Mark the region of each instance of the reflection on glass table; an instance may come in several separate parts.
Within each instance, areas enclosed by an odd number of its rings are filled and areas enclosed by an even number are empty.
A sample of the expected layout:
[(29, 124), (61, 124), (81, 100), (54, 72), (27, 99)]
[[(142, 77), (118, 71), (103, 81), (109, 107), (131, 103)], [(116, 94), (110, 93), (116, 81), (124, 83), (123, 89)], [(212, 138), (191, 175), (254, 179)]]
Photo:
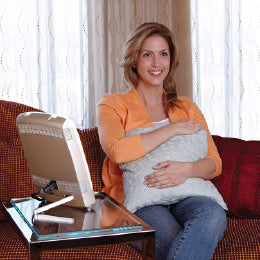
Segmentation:
[(50, 209), (46, 212), (34, 215), (34, 210), (47, 204), (31, 198), (19, 199), (12, 199), (11, 203), (13, 207), (7, 209), (18, 227), (25, 226), (22, 228), (26, 229), (26, 239), (30, 241), (32, 234), (39, 240), (57, 239), (71, 237), (78, 237), (96, 234), (117, 233), (121, 233), (133, 230), (137, 231), (142, 229), (142, 224), (135, 219), (118, 205), (101, 193), (97, 193), (96, 196), (96, 202), (91, 209), (70, 207), (65, 205)]

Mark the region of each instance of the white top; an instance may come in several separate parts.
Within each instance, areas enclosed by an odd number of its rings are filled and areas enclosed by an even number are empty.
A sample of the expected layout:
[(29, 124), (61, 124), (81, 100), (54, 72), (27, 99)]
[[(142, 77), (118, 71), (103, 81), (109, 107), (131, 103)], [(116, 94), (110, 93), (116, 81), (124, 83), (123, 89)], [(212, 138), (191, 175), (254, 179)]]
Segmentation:
[(158, 127), (162, 127), (167, 125), (171, 123), (170, 122), (169, 118), (167, 118), (165, 119), (160, 121), (154, 122), (153, 123), (154, 126)]

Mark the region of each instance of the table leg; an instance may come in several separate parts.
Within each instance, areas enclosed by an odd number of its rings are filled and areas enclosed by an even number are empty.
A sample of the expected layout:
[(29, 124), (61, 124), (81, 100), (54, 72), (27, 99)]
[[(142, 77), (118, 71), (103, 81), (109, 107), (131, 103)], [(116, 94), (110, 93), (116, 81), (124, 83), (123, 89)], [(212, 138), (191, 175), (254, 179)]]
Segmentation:
[(145, 260), (150, 260), (155, 259), (155, 238), (154, 236), (150, 238), (149, 238), (143, 242), (142, 243), (142, 259)]
[(40, 260), (40, 250), (38, 248), (34, 248), (30, 246), (29, 249), (29, 260)]

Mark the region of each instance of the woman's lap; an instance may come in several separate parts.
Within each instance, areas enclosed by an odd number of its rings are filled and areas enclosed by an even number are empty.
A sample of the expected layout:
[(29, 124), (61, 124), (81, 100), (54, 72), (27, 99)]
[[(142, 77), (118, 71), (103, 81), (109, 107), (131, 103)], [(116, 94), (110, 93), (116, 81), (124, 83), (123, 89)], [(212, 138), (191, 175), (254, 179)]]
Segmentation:
[[(156, 230), (156, 258), (159, 259), (210, 259), (218, 242), (221, 238), (226, 226), (226, 221), (225, 212), (222, 207), (212, 200), (208, 198), (199, 196), (185, 199), (176, 204), (168, 206), (158, 205), (143, 207), (135, 212), (136, 215)], [(133, 246), (138, 249), (138, 246)]]

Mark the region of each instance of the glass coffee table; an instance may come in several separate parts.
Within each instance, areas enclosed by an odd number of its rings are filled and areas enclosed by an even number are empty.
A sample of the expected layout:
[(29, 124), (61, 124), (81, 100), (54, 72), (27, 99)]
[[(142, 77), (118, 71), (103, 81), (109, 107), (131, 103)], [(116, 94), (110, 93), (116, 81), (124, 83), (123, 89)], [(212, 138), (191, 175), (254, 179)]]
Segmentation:
[(34, 215), (34, 210), (47, 204), (43, 202), (31, 198), (15, 199), (3, 203), (6, 214), (13, 224), (14, 229), (19, 233), (29, 248), (29, 259), (40, 259), (40, 254), (41, 250), (68, 248), (119, 243), (127, 243), (142, 242), (142, 255), (143, 259), (155, 259), (155, 232), (152, 228), (130, 212), (123, 206), (104, 193), (95, 193), (96, 202), (92, 207), (87, 209), (75, 208), (63, 205), (49, 210), (40, 214)]

